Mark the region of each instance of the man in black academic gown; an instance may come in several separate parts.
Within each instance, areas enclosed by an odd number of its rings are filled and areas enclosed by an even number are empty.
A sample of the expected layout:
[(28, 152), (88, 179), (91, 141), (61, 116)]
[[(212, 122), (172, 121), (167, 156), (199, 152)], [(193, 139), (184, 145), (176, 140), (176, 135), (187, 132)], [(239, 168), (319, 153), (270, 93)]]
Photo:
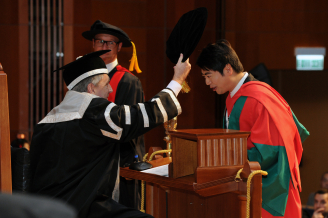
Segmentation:
[(63, 76), (69, 90), (66, 94), (64, 100), (36, 125), (31, 144), (31, 192), (62, 199), (77, 209), (80, 218), (89, 217), (152, 217), (135, 209), (125, 207), (112, 199), (115, 192), (118, 188), (119, 154), (119, 143), (128, 141), (175, 117), (181, 113), (181, 107), (176, 97), (181, 89), (181, 85), (190, 71), (190, 65), (188, 61), (182, 63), (182, 54), (174, 70), (173, 79), (167, 87), (160, 92), (149, 101), (130, 106), (125, 105), (119, 106), (107, 100), (108, 95), (112, 90), (109, 82), (108, 71), (104, 62), (99, 56), (109, 51), (100, 51), (86, 55), (63, 67)]
[[(110, 77), (110, 84), (113, 90), (108, 96), (108, 100), (118, 105), (132, 105), (144, 102), (144, 93), (140, 80), (127, 69), (120, 65), (118, 61), (118, 54), (121, 50), (122, 47), (130, 47), (133, 45), (134, 52), (136, 55), (135, 47), (132, 41), (127, 34), (121, 29), (113, 25), (97, 20), (93, 24), (89, 30), (82, 33), (83, 37), (91, 41), (93, 46), (93, 51), (97, 51), (110, 49), (110, 51), (100, 56), (104, 61), (109, 72), (108, 76)], [(144, 136), (142, 135), (125, 142), (120, 145), (120, 167), (126, 166), (132, 163), (136, 160), (142, 161), (142, 159), (145, 154)], [(140, 183), (136, 180), (127, 180), (121, 176), (120, 178), (119, 202), (124, 205), (129, 207), (140, 208)], [(136, 67), (137, 72), (141, 72), (137, 65), (131, 65), (130, 68), (131, 72)], [(135, 60), (131, 61), (131, 63), (138, 63), (135, 55)]]

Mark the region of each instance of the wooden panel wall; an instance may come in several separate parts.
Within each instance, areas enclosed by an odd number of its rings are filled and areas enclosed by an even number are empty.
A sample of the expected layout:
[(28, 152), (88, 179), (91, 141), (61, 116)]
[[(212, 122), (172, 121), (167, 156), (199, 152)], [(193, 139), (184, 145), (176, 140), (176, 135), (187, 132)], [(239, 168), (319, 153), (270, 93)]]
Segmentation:
[[(234, 0), (230, 1), (226, 1), (226, 19), (225, 30), (226, 37), (232, 44), (244, 65), (245, 69), (249, 70), (261, 62), (264, 62), (269, 69), (281, 70), (286, 69), (295, 69), (296, 63), (294, 53), (294, 48), (301, 46), (319, 46), (328, 47), (327, 34), (327, 27), (325, 23), (328, 19), (328, 2), (323, 0), (313, 2), (306, 0), (294, 0), (286, 1), (282, 0), (272, 1), (250, 0)], [(326, 67), (328, 63), (327, 57), (325, 63)]]
[(28, 56), (29, 58), (28, 50), (29, 46), (28, 19), (28, 0), (14, 0), (10, 1), (0, 1), (0, 7), (1, 11), (0, 16), (0, 28), (1, 32), (0, 41), (0, 60), (6, 71), (8, 78), (8, 87), (10, 111), (10, 128), (11, 141), (15, 138), (17, 133), (23, 133), (28, 136), (28, 102), (29, 98), (28, 85), (29, 80), (28, 73)]

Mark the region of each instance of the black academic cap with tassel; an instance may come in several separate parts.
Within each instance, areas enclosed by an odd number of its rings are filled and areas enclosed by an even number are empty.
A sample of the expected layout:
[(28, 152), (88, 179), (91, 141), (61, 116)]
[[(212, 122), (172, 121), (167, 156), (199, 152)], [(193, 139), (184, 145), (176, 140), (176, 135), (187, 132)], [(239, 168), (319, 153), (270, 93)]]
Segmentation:
[(137, 72), (137, 73), (141, 73), (142, 72), (139, 67), (137, 59), (136, 48), (134, 44), (127, 34), (121, 29), (115, 26), (101, 21), (102, 20), (98, 20), (94, 22), (89, 31), (86, 31), (82, 33), (83, 37), (89, 40), (91, 40), (98, 34), (107, 34), (115, 36), (119, 39), (120, 42), (122, 42), (122, 47), (129, 47), (133, 46), (133, 53), (132, 57), (130, 61), (130, 66), (128, 70), (133, 71), (134, 68)]

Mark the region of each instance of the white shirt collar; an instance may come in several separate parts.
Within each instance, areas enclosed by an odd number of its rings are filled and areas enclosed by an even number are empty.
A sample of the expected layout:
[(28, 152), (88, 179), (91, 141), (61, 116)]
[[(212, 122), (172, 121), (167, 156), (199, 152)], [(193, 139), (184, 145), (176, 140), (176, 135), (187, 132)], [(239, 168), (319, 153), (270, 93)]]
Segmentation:
[(231, 91), (233, 92), (230, 92), (230, 96), (231, 98), (236, 94), (243, 84), (246, 79), (248, 75), (248, 74), (246, 71), (244, 75), (242, 78), (238, 83), (236, 87)]
[(109, 73), (114, 67), (116, 67), (118, 64), (118, 62), (116, 58), (114, 61), (106, 65), (106, 66), (108, 70)]

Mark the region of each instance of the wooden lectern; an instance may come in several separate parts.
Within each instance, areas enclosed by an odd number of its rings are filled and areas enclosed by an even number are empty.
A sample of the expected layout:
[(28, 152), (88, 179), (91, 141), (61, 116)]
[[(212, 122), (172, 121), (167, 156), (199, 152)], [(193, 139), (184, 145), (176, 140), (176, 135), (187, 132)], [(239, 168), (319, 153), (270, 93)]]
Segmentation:
[[(170, 131), (172, 142), (172, 157), (158, 159), (150, 162), (154, 167), (166, 164), (169, 164), (169, 176), (167, 177), (135, 171), (125, 168), (121, 168), (120, 175), (127, 178), (143, 180), (147, 182), (146, 191), (146, 213), (153, 215), (156, 218), (177, 218), (186, 217), (190, 218), (209, 217), (231, 217), (246, 218), (246, 184), (248, 176), (253, 170), (260, 170), (259, 162), (247, 162), (247, 138), (250, 133), (233, 130), (221, 129), (191, 129), (189, 130), (180, 130)], [(253, 177), (252, 181), (250, 214), (252, 218), (261, 218), (261, 198), (262, 192), (261, 188), (262, 177), (258, 174)], [(243, 167), (241, 175), (242, 180), (238, 182), (234, 181), (237, 173)]]
[(8, 93), (7, 76), (3, 70), (1, 63), (0, 64), (0, 191), (10, 193), (12, 192), (12, 188), (11, 165), (11, 160), (10, 139), (9, 116)]

